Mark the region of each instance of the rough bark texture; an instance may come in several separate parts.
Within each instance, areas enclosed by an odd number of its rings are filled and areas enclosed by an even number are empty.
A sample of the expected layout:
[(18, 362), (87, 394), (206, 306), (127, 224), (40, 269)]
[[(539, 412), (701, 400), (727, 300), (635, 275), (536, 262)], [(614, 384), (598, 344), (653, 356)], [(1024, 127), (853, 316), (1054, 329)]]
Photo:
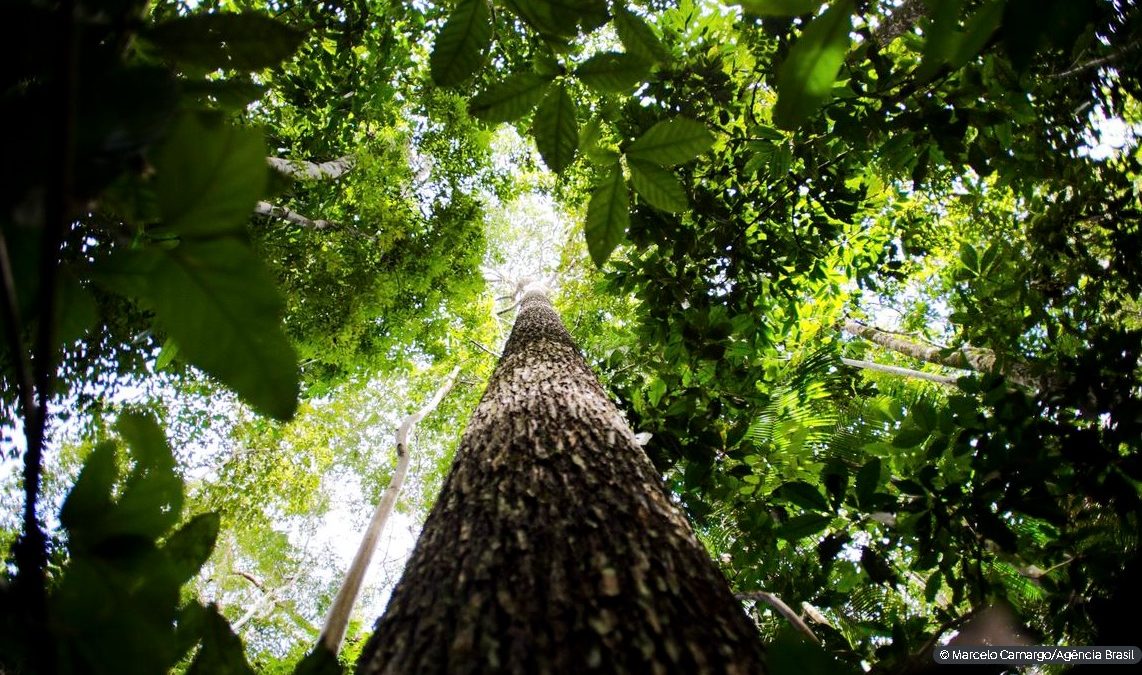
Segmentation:
[(386, 611), (358, 661), (358, 673), (757, 673), (763, 670), (759, 636), (686, 521), (662, 488), (661, 480), (614, 405), (608, 399), (542, 292), (526, 294), (503, 356), (461, 442), (454, 465)]

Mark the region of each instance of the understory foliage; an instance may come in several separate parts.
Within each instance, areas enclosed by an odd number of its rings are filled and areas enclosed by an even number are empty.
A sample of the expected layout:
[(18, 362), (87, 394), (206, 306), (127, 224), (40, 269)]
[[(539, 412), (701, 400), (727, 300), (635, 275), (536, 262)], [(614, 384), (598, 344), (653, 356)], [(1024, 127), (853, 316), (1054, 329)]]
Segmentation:
[[(14, 0), (4, 6), (0, 107), (7, 158), (0, 183), (0, 377), (6, 421), (0, 543), (11, 548), (0, 584), (0, 671), (137, 672), (288, 672), (310, 651), (341, 574), (331, 551), (308, 545), (350, 499), (357, 527), (391, 477), (390, 431), (458, 365), (462, 384), (426, 424), (401, 510), (422, 519), (502, 341), (513, 289), (491, 286), (481, 266), (540, 248), (565, 323), (636, 431), (650, 435), (644, 447), (771, 647), (773, 671), (814, 666), (908, 673), (930, 662), (930, 649), (992, 606), (1010, 607), (1009, 636), (1047, 644), (1137, 644), (1130, 617), (1142, 602), (1142, 367), (1142, 149), (1142, 13), (1136, 0), (563, 0), (180, 2)], [(804, 618), (821, 647), (800, 644), (758, 593), (774, 594)], [(348, 666), (375, 616), (357, 617), (341, 660)], [(537, 203), (567, 217), (554, 228), (533, 216)]]

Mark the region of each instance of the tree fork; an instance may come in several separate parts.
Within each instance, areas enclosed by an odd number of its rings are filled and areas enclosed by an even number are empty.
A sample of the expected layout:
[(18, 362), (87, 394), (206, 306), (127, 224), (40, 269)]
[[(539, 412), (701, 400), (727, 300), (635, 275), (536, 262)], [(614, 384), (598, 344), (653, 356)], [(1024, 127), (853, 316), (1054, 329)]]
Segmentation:
[(651, 462), (585, 362), (542, 291), (527, 292), (504, 353), (462, 439), (450, 473), (389, 604), (358, 661), (358, 673), (757, 673), (765, 670), (758, 633), (679, 510), (671, 502)]

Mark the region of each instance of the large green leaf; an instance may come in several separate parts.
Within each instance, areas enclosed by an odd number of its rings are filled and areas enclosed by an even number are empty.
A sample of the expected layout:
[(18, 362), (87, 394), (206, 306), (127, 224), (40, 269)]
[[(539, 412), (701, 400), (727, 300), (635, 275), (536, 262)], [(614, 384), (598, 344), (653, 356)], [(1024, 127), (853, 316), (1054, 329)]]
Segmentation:
[(773, 120), (778, 127), (789, 130), (795, 129), (831, 97), (833, 86), (850, 44), (850, 36), (855, 0), (838, 0), (806, 27), (779, 69), (777, 79), (778, 98), (773, 111)]
[(821, 511), (829, 511), (829, 505), (826, 499), (817, 488), (804, 481), (794, 481), (783, 484), (777, 491), (777, 495), (792, 503), (807, 509)]
[(821, 5), (822, 0), (737, 0), (734, 4), (740, 5), (745, 12), (762, 16), (798, 16), (813, 12)]
[(508, 122), (517, 120), (532, 110), (543, 97), (548, 84), (554, 77), (531, 72), (521, 72), (509, 76), (504, 80), (493, 85), (473, 98), (469, 104), (469, 110), (472, 115), (487, 122)]
[(149, 415), (134, 413), (124, 413), (119, 417), (115, 429), (127, 443), (135, 460), (134, 468), (127, 479), (112, 513), (108, 514), (102, 532), (104, 536), (124, 535), (145, 537), (154, 541), (168, 531), (180, 518), (184, 496), (181, 478), (175, 472), (175, 460), (164, 433), (154, 418)]
[(247, 245), (234, 238), (188, 241), (169, 249), (155, 247), (123, 252), (106, 262), (96, 279), (119, 293), (139, 298), (154, 311), (158, 323), (178, 345), (181, 358), (223, 381), (256, 409), (279, 419), (290, 419), (297, 405), (298, 377), (296, 357), (280, 325), (282, 301), (263, 262)]
[(780, 537), (790, 541), (795, 541), (815, 534), (825, 529), (832, 520), (832, 516), (812, 513), (807, 513), (789, 519), (777, 528), (776, 534)]
[(195, 622), (197, 627), (201, 630), (201, 646), (187, 671), (187, 675), (253, 675), (254, 672), (246, 660), (242, 642), (234, 633), (226, 619), (219, 613), (216, 606), (212, 604), (199, 610), (200, 615)]
[(181, 17), (157, 24), (144, 32), (145, 38), (159, 48), (163, 55), (176, 62), (209, 70), (221, 69), (258, 70), (276, 65), (291, 55), (302, 42), (303, 34), (268, 16), (253, 12), (198, 14)]
[(603, 92), (626, 93), (631, 91), (640, 83), (644, 81), (649, 72), (651, 63), (643, 58), (635, 55), (618, 52), (605, 52), (594, 55), (576, 69), (575, 74), (583, 83), (590, 87)]
[(676, 177), (668, 170), (650, 162), (631, 159), (628, 163), (633, 186), (640, 196), (653, 206), (664, 211), (675, 213), (683, 211), (688, 207), (688, 201), (682, 186)]
[(588, 249), (593, 260), (598, 267), (602, 267), (614, 249), (623, 238), (629, 223), (629, 205), (626, 185), (620, 164), (616, 163), (611, 168), (608, 174), (596, 185), (589, 203), (585, 224), (585, 233)]
[(691, 160), (707, 150), (713, 143), (714, 137), (702, 124), (682, 116), (658, 122), (632, 143), (626, 150), (626, 156), (633, 160), (642, 160), (664, 166), (671, 166)]
[(474, 74), (482, 64), (492, 39), (491, 15), (487, 0), (459, 0), (446, 23), (437, 36), (430, 60), (431, 75), (435, 83), (442, 86), (454, 86), (462, 84)]
[(533, 123), (533, 132), (538, 149), (548, 167), (557, 173), (562, 173), (574, 160), (578, 148), (579, 136), (575, 104), (563, 85), (554, 85), (538, 107)]
[(195, 115), (189, 114), (181, 118), (157, 154), (155, 161), (158, 204), (164, 227), (184, 237), (206, 237), (239, 232), (245, 227), (258, 199), (263, 195), (268, 178), (265, 143), (262, 134), (255, 130), (219, 124), (206, 124)]
[(204, 513), (194, 517), (168, 538), (163, 547), (162, 551), (168, 562), (175, 581), (180, 585), (193, 577), (207, 560), (213, 550), (220, 526), (220, 519), (217, 513)]
[(92, 529), (102, 515), (112, 508), (112, 489), (118, 476), (118, 469), (116, 463), (116, 444), (109, 440), (96, 445), (86, 459), (75, 483), (65, 500), (60, 512), (60, 522), (71, 536), (72, 550), (83, 543), (81, 534), (80, 541), (76, 541), (75, 533)]
[(640, 17), (617, 3), (613, 10), (613, 20), (615, 28), (620, 40), (627, 52), (651, 62), (663, 62), (669, 58), (669, 54), (651, 27)]

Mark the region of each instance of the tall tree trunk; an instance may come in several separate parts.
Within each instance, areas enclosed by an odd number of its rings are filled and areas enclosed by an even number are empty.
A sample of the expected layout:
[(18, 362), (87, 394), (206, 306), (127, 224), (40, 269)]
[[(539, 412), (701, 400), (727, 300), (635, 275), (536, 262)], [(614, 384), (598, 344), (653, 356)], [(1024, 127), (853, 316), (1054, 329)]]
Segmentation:
[(660, 477), (588, 367), (543, 292), (532, 290), (524, 296), (516, 323), (492, 379), (462, 439), (454, 464), (402, 577), (358, 664), (359, 673), (756, 673), (764, 671), (758, 634), (682, 515), (664, 491)]

